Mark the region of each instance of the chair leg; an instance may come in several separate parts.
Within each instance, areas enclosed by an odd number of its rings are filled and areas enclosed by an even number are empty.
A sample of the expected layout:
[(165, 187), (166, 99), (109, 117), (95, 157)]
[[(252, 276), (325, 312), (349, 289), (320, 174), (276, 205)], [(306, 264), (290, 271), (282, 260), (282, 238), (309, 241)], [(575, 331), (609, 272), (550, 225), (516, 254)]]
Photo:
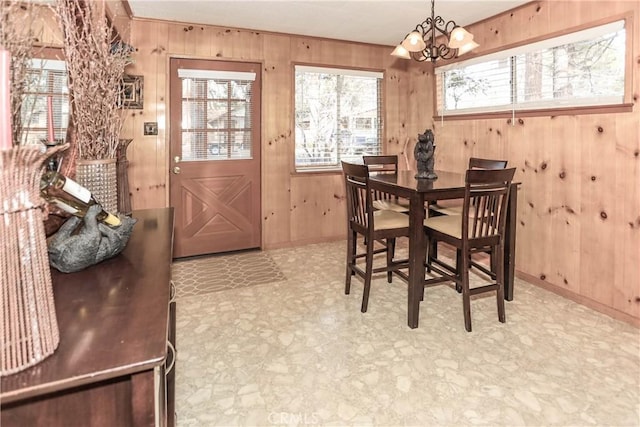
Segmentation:
[(458, 270), (462, 289), (463, 309), (465, 325), (466, 332), (471, 332), (472, 330), (471, 322), (470, 303), (469, 275), (469, 259), (468, 254), (463, 254), (459, 257), (462, 262), (457, 266), (459, 266)]
[(495, 253), (496, 250), (500, 250), (498, 249), (500, 248), (494, 247), (489, 251), (489, 262), (490, 268), (493, 273), (497, 273), (498, 268), (497, 266), (503, 264), (499, 264)]
[[(387, 246), (387, 267), (388, 269), (394, 259), (395, 251), (395, 244), (396, 242), (395, 238), (390, 238), (386, 240)], [(389, 270), (388, 272), (387, 270), (387, 279), (388, 283), (392, 283), (392, 278), (393, 272)]]
[[(432, 250), (434, 243), (437, 245), (437, 241), (430, 239), (428, 235), (425, 235), (426, 246), (425, 259), (425, 272), (430, 274), (431, 270)], [(424, 280), (423, 282), (422, 289), (420, 295), (420, 302), (424, 301), (424, 297), (425, 291)]]
[[(462, 265), (462, 260), (461, 249), (456, 249), (456, 269), (458, 269), (459, 270)], [(460, 283), (456, 282), (455, 287), (457, 292), (460, 293), (462, 292), (462, 288)], [(467, 269), (468, 270), (470, 266), (470, 253), (469, 255), (469, 263)]]
[(504, 263), (504, 248), (501, 244), (496, 248), (497, 252), (492, 250), (492, 259), (497, 258), (496, 261), (497, 268), (494, 271), (496, 275), (496, 284), (498, 285), (497, 294), (497, 302), (498, 318), (501, 323), (505, 323), (506, 319), (505, 311), (504, 292), (504, 268), (502, 267)]
[(347, 240), (346, 278), (345, 281), (345, 295), (350, 293), (351, 278), (354, 274), (353, 265), (355, 263), (356, 245), (356, 233), (349, 229)]
[(363, 299), (362, 300), (361, 312), (364, 313), (367, 311), (369, 295), (370, 291), (372, 275), (373, 263), (373, 239), (369, 238), (367, 243), (366, 264), (364, 283)]
[(435, 239), (429, 240), (427, 237), (427, 254), (426, 259), (427, 257), (426, 268), (426, 272), (429, 273), (431, 272), (431, 260), (437, 258), (437, 242)]

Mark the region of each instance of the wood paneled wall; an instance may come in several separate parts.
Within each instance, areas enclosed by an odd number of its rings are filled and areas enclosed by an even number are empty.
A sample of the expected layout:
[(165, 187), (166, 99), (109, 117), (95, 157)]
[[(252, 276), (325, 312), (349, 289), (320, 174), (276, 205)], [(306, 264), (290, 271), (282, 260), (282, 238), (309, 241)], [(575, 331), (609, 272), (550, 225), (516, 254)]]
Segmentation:
[[(343, 182), (341, 172), (295, 174), (293, 166), (294, 153), (293, 110), (293, 68), (296, 63), (384, 70), (385, 114), (385, 152), (400, 153), (406, 148), (412, 152), (416, 137), (430, 123), (433, 112), (429, 94), (430, 70), (420, 64), (395, 59), (389, 55), (392, 48), (307, 37), (219, 27), (133, 19), (131, 23), (130, 42), (138, 50), (134, 55), (135, 62), (127, 71), (144, 77), (144, 110), (131, 110), (123, 136), (133, 138), (128, 153), (130, 164), (129, 178), (133, 195), (132, 204), (134, 209), (166, 206), (168, 202), (169, 167), (168, 162), (168, 75), (169, 58), (173, 56), (205, 59), (261, 62), (263, 66), (262, 89), (262, 223), (263, 247), (268, 248), (344, 238), (346, 225)], [(143, 122), (158, 121), (159, 132), (158, 136), (143, 136)]]
[[(135, 139), (129, 149), (132, 204), (136, 209), (168, 206), (168, 65), (170, 56), (261, 62), (263, 66), (262, 177), (263, 247), (268, 248), (342, 238), (345, 231), (344, 189), (340, 174), (293, 174), (293, 63), (358, 67), (385, 70), (385, 152), (401, 154), (401, 168), (414, 167), (413, 148), (417, 134), (429, 127), (436, 129), (436, 167), (446, 170), (464, 170), (470, 156), (504, 158), (517, 168), (516, 179), (522, 182), (519, 201), (516, 267), (520, 275), (542, 286), (624, 320), (640, 325), (640, 114), (638, 103), (640, 92), (640, 4), (636, 1), (552, 1), (537, 1), (469, 27), (481, 45), (476, 54), (629, 12), (633, 13), (631, 97), (635, 105), (631, 113), (526, 117), (516, 118), (514, 124), (505, 119), (433, 121), (433, 75), (430, 65), (397, 60), (389, 56), (390, 48), (305, 37), (219, 27), (137, 20), (130, 21), (130, 41), (137, 49), (134, 65), (127, 72), (144, 76), (144, 110), (131, 110), (123, 135)], [(143, 122), (158, 121), (159, 135), (143, 136)], [(45, 20), (45, 43), (59, 44), (49, 20)]]
[(522, 182), (519, 201), (516, 269), (529, 279), (550, 289), (618, 317), (640, 324), (640, 112), (638, 102), (640, 90), (640, 1), (539, 1), (469, 27), (481, 46), (476, 53), (519, 42), (629, 12), (634, 13), (632, 37), (628, 42), (633, 46), (632, 85), (633, 112), (628, 113), (530, 117), (517, 117), (513, 124), (507, 119), (446, 121), (434, 123), (437, 145), (436, 162), (437, 168), (457, 170), (464, 168), (470, 156), (508, 159), (511, 166), (517, 167), (516, 180)]

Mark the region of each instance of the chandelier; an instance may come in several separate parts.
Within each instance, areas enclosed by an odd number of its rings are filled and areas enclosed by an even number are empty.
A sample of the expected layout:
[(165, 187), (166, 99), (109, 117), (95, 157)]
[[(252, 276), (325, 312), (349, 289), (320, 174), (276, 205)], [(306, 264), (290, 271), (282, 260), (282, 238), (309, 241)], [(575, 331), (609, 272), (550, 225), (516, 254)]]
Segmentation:
[(437, 59), (450, 59), (468, 52), (479, 46), (476, 42), (473, 41), (474, 36), (452, 20), (447, 22), (440, 16), (435, 16), (434, 0), (431, 0), (431, 16), (426, 18), (423, 22), (417, 25), (414, 31), (410, 32), (405, 38), (394, 50), (390, 55), (405, 59), (413, 59), (420, 62), (429, 60), (434, 63)]

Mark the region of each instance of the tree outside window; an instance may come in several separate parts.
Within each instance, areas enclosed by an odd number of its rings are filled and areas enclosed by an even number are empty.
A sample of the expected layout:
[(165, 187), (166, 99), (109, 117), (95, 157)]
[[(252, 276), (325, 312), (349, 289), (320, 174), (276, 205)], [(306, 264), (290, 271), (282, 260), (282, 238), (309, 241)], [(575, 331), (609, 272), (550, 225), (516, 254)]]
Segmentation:
[(341, 160), (352, 160), (365, 154), (380, 154), (381, 136), (380, 126), (364, 128), (358, 125), (364, 122), (381, 123), (381, 77), (380, 73), (353, 72), (349, 70), (308, 67), (296, 67), (295, 80), (295, 162), (297, 169), (312, 168), (338, 168)]

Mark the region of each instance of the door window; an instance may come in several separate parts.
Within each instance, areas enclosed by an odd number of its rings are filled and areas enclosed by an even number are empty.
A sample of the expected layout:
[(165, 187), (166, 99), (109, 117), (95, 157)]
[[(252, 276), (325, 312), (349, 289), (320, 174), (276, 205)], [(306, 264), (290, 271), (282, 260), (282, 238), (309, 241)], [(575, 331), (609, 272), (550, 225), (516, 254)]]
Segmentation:
[(252, 89), (255, 73), (225, 71), (221, 72), (200, 70), (179, 69), (178, 73), (182, 86), (182, 161), (224, 160), (235, 159), (253, 159), (252, 146), (252, 117), (251, 110)]

